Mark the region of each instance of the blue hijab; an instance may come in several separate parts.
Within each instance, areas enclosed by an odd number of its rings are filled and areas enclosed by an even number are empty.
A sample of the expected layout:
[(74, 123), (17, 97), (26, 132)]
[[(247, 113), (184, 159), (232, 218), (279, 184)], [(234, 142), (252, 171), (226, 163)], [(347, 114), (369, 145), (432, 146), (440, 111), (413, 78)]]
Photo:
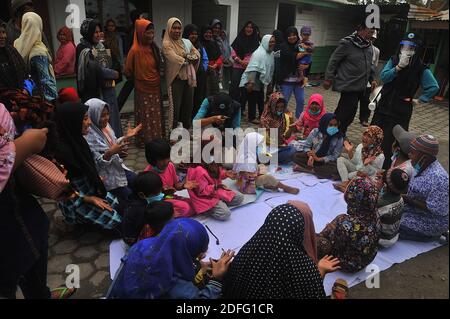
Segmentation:
[(209, 244), (209, 237), (203, 225), (195, 220), (185, 218), (181, 218), (169, 222), (158, 236), (150, 238), (140, 241), (131, 247), (127, 255), (123, 259), (122, 267), (114, 283), (110, 293), (109, 298), (130, 299), (158, 299), (165, 295), (175, 284), (178, 279), (189, 281), (193, 280), (195, 276), (195, 272), (193, 262), (202, 252), (206, 252)]
[(331, 141), (335, 138), (340, 138), (342, 134), (339, 132), (336, 134), (332, 136), (329, 135), (327, 131), (328, 126), (331, 120), (336, 119), (337, 119), (335, 114), (333, 113), (327, 113), (322, 116), (322, 117), (319, 122), (319, 130), (322, 134), (324, 138), (323, 139), (320, 149), (317, 151), (316, 155), (319, 157), (323, 157), (328, 155), (328, 152), (330, 147)]

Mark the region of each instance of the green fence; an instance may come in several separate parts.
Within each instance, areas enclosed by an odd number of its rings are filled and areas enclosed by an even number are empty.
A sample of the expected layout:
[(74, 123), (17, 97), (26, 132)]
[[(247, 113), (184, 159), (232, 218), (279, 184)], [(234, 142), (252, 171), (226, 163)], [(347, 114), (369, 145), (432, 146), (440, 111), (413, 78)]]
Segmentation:
[(331, 55), (336, 48), (336, 46), (323, 46), (321, 47), (315, 47), (314, 52), (312, 59), (311, 71), (309, 72), (312, 74), (316, 74), (325, 73), (328, 62)]

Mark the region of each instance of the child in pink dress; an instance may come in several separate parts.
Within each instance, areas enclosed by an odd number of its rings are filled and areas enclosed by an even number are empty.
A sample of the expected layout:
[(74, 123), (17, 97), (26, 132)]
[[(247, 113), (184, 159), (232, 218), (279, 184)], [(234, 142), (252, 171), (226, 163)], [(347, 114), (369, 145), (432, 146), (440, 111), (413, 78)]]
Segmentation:
[(290, 137), (288, 140), (289, 143), (295, 140), (296, 136), (291, 134), (296, 133), (300, 133), (299, 139), (306, 139), (309, 135), (312, 130), (319, 127), (319, 123), (321, 118), (326, 112), (326, 108), (324, 104), (322, 95), (318, 94), (313, 94), (310, 98), (308, 102), (308, 106), (306, 108), (301, 114), (299, 118), (289, 129), (286, 135)]
[(229, 206), (238, 206), (243, 202), (244, 198), (243, 194), (228, 189), (222, 182), (225, 179), (229, 177), (234, 179), (235, 177), (233, 173), (222, 168), (219, 164), (211, 163), (212, 164), (199, 165), (195, 167), (190, 167), (187, 172), (187, 179), (197, 182), (197, 187), (188, 190), (191, 200), (192, 205), (196, 214), (210, 213), (213, 218), (220, 220), (226, 220), (230, 218), (231, 212)]
[(185, 217), (189, 217), (194, 215), (194, 209), (193, 211), (191, 200), (188, 198), (181, 197), (174, 194), (177, 191), (185, 189), (189, 190), (197, 186), (197, 183), (187, 179), (183, 184), (178, 178), (174, 164), (170, 160), (170, 152), (171, 148), (169, 143), (163, 139), (156, 139), (146, 144), (145, 151), (147, 161), (150, 165), (144, 171), (151, 171), (157, 173), (161, 178), (163, 185), (163, 192), (166, 196), (166, 200), (172, 203), (174, 210), (174, 218)]

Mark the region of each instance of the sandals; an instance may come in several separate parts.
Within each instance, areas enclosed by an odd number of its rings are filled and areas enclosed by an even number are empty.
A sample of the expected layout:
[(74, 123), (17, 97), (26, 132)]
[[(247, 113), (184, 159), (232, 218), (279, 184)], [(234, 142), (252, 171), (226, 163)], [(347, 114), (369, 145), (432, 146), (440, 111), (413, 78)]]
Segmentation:
[(332, 292), (331, 299), (347, 299), (349, 290), (348, 285), (346, 280), (338, 278), (335, 282), (332, 288)]
[(68, 288), (64, 286), (62, 286), (51, 290), (51, 299), (67, 299), (71, 297), (77, 290), (76, 288)]

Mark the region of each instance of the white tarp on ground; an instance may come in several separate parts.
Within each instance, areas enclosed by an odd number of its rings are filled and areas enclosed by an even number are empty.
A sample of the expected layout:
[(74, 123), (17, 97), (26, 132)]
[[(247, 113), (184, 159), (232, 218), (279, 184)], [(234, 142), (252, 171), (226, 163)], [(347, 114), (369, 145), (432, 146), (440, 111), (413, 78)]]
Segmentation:
[[(216, 246), (216, 239), (210, 234), (210, 242), (207, 257), (218, 258), (223, 250), (232, 249), (238, 251), (254, 234), (263, 224), (266, 217), (273, 208), (290, 200), (300, 200), (308, 203), (313, 212), (316, 232), (320, 232), (328, 222), (332, 221), (337, 215), (346, 212), (346, 204), (343, 198), (343, 194), (334, 189), (330, 180), (320, 180), (313, 176), (306, 174), (293, 174), (285, 169), (277, 177), (287, 185), (300, 188), (300, 194), (292, 195), (281, 192), (277, 193), (265, 192), (253, 203), (233, 209), (231, 219), (225, 222), (202, 217), (199, 221), (207, 225), (219, 239), (220, 244)], [(372, 264), (377, 266), (380, 272), (387, 269), (394, 264), (403, 262), (420, 254), (440, 246), (438, 242), (424, 243), (405, 241), (399, 241), (392, 247), (388, 249), (380, 249)], [(327, 295), (331, 294), (331, 288), (336, 278), (346, 279), (350, 287), (366, 280), (372, 273), (363, 270), (354, 274), (348, 274), (339, 271), (326, 276), (324, 284)], [(110, 248), (110, 266), (111, 278), (113, 278), (120, 264), (120, 260), (126, 252), (126, 246), (120, 239), (111, 243)]]

